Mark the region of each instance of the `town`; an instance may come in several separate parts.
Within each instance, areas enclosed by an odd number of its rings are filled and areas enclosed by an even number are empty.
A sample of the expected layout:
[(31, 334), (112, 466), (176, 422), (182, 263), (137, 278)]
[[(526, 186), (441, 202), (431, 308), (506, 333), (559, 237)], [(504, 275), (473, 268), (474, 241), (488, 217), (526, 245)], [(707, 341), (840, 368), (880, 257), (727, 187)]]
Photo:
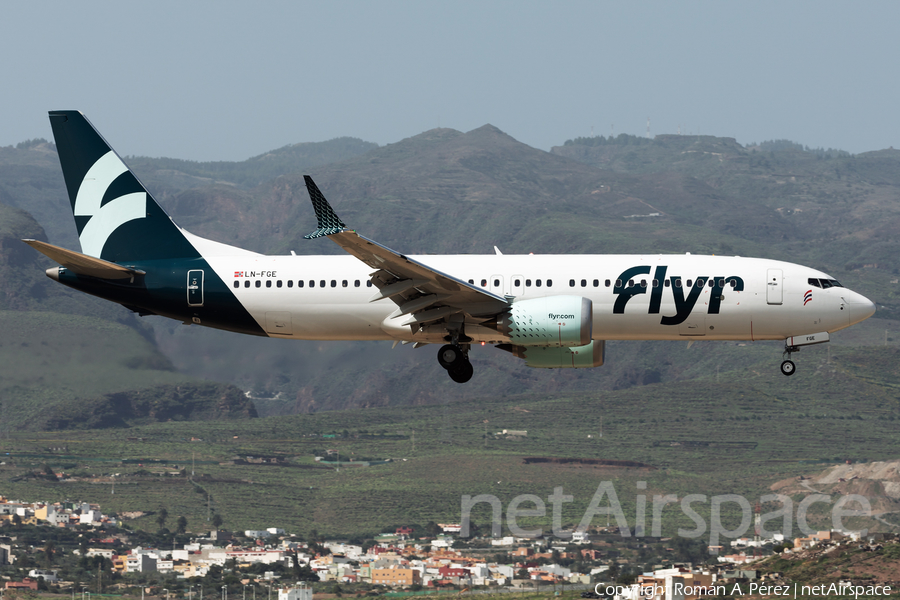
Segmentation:
[[(702, 596), (733, 595), (734, 589), (765, 589), (785, 582), (778, 573), (762, 573), (753, 563), (773, 554), (786, 555), (851, 544), (900, 550), (896, 535), (823, 532), (793, 540), (746, 538), (731, 540), (732, 553), (725, 547), (709, 548), (697, 540), (674, 538), (622, 538), (610, 527), (575, 532), (565, 541), (509, 537), (460, 539), (460, 524), (429, 523), (420, 530), (407, 525), (367, 540), (327, 540), (313, 531), (301, 536), (277, 527), (231, 532), (215, 527), (201, 535), (188, 533), (185, 517), (177, 518), (175, 533), (165, 527), (170, 518), (165, 508), (156, 511), (157, 534), (128, 528), (127, 520), (135, 515), (106, 515), (99, 505), (85, 502), (26, 502), (0, 497), (0, 586), (9, 593), (22, 590), (68, 593), (111, 593), (189, 598), (240, 593), (242, 600), (261, 594), (268, 600), (276, 593), (279, 600), (310, 600), (315, 593), (379, 595), (392, 590), (421, 591), (534, 590), (549, 587), (583, 591), (584, 597), (615, 596), (625, 600), (693, 600)], [(845, 590), (858, 583), (848, 579), (838, 582)], [(891, 594), (889, 582), (882, 582), (882, 593)]]

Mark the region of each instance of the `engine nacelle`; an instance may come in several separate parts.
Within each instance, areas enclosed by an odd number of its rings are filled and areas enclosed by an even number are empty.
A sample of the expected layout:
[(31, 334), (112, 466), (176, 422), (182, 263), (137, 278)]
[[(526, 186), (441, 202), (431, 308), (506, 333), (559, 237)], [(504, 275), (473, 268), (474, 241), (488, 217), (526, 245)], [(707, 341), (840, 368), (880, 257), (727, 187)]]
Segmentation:
[(592, 303), (590, 299), (578, 296), (551, 296), (514, 302), (508, 311), (497, 319), (497, 330), (510, 337), (510, 343), (515, 346), (568, 347), (584, 346), (590, 344), (592, 332)]
[(541, 368), (591, 368), (603, 365), (605, 348), (605, 340), (594, 340), (589, 344), (577, 347), (531, 347), (515, 346), (511, 348), (512, 353), (517, 357), (525, 360), (528, 367)]

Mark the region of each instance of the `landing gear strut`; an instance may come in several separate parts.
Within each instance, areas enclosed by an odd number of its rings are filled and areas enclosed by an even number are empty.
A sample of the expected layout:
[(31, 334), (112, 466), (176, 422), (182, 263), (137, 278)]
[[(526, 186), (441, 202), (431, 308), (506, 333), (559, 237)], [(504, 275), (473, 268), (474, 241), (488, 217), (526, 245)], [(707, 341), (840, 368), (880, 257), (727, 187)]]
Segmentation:
[(441, 366), (446, 369), (452, 380), (458, 383), (464, 383), (470, 380), (473, 376), (474, 370), (467, 357), (468, 351), (468, 343), (463, 346), (457, 344), (446, 344), (439, 349), (438, 356), (438, 360)]
[(786, 345), (783, 353), (783, 357), (788, 357), (780, 364), (780, 369), (783, 375), (790, 376), (796, 372), (796, 367), (794, 362), (790, 360), (792, 352), (797, 352), (801, 349), (797, 346), (790, 346)]

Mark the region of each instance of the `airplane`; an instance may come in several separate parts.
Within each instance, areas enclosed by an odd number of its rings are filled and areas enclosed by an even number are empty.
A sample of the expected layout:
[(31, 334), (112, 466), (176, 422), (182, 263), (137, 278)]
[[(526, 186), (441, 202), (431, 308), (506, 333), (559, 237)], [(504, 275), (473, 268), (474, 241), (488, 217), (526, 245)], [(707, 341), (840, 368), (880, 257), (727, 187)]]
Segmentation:
[(605, 340), (784, 340), (781, 372), (789, 377), (797, 369), (790, 355), (804, 346), (828, 342), (831, 334), (874, 315), (875, 304), (820, 270), (777, 260), (731, 256), (667, 255), (504, 255), (495, 247), (495, 254), (407, 256), (348, 229), (310, 177), (304, 177), (318, 223), (306, 239), (329, 238), (347, 254), (268, 256), (193, 235), (176, 224), (82, 113), (75, 111), (51, 111), (49, 116), (82, 250), (77, 252), (36, 240), (23, 240), (59, 264), (45, 273), (58, 283), (120, 304), (140, 315), (159, 315), (184, 322), (251, 335), (308, 340), (383, 340), (416, 345), (439, 344), (438, 361), (454, 382), (465, 383), (474, 376), (469, 354), (474, 344), (491, 344), (538, 368), (592, 368), (605, 363)]

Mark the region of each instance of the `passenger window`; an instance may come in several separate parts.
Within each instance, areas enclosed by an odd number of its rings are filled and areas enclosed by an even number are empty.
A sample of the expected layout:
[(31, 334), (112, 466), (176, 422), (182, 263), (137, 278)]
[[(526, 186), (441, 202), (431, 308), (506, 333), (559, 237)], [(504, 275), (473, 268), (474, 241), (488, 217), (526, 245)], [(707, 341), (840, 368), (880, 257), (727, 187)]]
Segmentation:
[(493, 283), (494, 287), (499, 287), (500, 283), (499, 279), (495, 279)]
[(574, 279), (570, 279), (569, 282), (570, 287), (575, 287), (575, 281)]
[(735, 280), (731, 280), (729, 283), (731, 288), (735, 288), (736, 286), (736, 282)]
[(245, 288), (249, 288), (250, 286), (251, 285), (249, 280), (245, 280), (244, 285)]
[(487, 281), (486, 279), (482, 279), (481, 281), (481, 285), (482, 287), (486, 287), (487, 283)]
[[(679, 279), (675, 279), (674, 282), (674, 286), (678, 288), (681, 288), (682, 286), (681, 280)], [(690, 279), (688, 282), (688, 285), (690, 285)]]
[(515, 281), (514, 279), (514, 287), (518, 287), (521, 285), (521, 281), (520, 279), (516, 279)]
[(546, 282), (546, 286), (548, 287), (552, 287), (553, 282), (551, 281), (553, 280), (549, 279)]
[(525, 282), (525, 286), (527, 287), (531, 287), (532, 283), (533, 282), (529, 279), (526, 279)]
[(297, 284), (299, 289), (304, 287), (304, 281), (302, 280), (298, 280)]
[(281, 288), (282, 286), (282, 282), (281, 280), (277, 280), (276, 282), (276, 286), (277, 288)]
[(689, 287), (693, 286), (692, 285), (692, 280), (690, 279), (689, 278), (686, 282), (686, 286)]
[[(610, 287), (611, 283), (612, 282), (608, 279), (606, 279), (605, 282), (605, 287)], [(618, 286), (618, 283), (617, 284)]]
[(333, 288), (337, 287), (337, 281), (335, 280), (331, 280), (331, 287)]
[(319, 285), (319, 287), (326, 287), (326, 281), (324, 280), (320, 280)]
[(342, 280), (342, 287), (348, 287), (348, 281), (346, 280)]
[(354, 287), (360, 287), (360, 282), (359, 280), (355, 280), (354, 283)]
[(314, 288), (315, 286), (315, 282), (314, 280), (310, 280), (309, 282), (309, 286), (310, 288)]
[(235, 280), (233, 284), (234, 289), (235, 288), (239, 288), (240, 286), (240, 282), (237, 280)]
[(593, 287), (599, 287), (599, 281), (598, 279), (594, 279), (593, 282)]
[(261, 282), (260, 280), (256, 280), (255, 283), (255, 287), (260, 288), (261, 286)]
[(370, 288), (371, 288), (373, 284), (372, 284), (371, 280), (367, 280), (366, 282), (366, 286)]
[(642, 279), (640, 283), (640, 284), (642, 288), (646, 288), (647, 286), (647, 281), (643, 279)]
[(587, 287), (587, 281), (584, 279), (582, 279), (581, 282), (581, 287)]
[(620, 288), (621, 288), (623, 283), (621, 279), (617, 279), (615, 283), (615, 287)]
[(267, 288), (271, 288), (272, 286), (272, 280), (267, 280), (266, 282), (266, 286)]
[(287, 282), (287, 286), (288, 288), (292, 288), (293, 286), (293, 280), (288, 280)]
[(670, 287), (670, 279), (669, 281), (668, 279), (664, 281), (664, 287)]
[(632, 279), (630, 279), (628, 283), (629, 288), (634, 286), (634, 280)]
[(536, 287), (541, 287), (542, 283), (540, 279), (537, 279), (535, 282)]
[(652, 287), (654, 288), (658, 288), (659, 286), (659, 280), (655, 279), (653, 279), (652, 282)]
[(470, 285), (474, 285), (474, 281), (473, 279), (469, 279), (468, 282)]

